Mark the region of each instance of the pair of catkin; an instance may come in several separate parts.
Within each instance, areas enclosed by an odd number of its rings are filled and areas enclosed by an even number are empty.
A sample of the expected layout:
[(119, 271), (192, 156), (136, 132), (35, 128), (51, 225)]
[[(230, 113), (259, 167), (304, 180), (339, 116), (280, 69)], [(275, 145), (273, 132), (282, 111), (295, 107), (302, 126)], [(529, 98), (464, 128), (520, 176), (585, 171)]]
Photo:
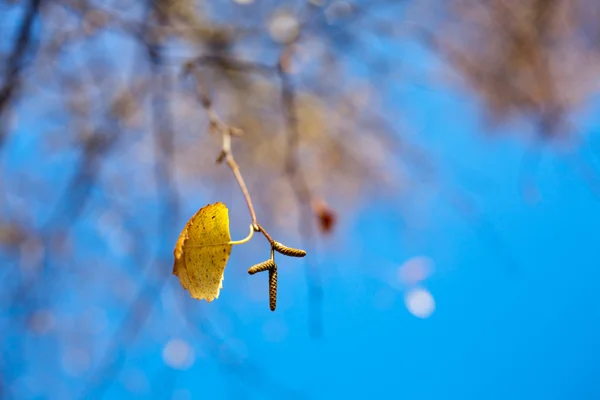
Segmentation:
[[(249, 268), (248, 273), (251, 275), (265, 271), (269, 271), (269, 302), (271, 311), (275, 311), (276, 307), (277, 289), (277, 266), (272, 258), (268, 260), (255, 265)], [(274, 241), (271, 244), (273, 250), (285, 255), (295, 257), (303, 257), (306, 255), (306, 251), (288, 247), (278, 242)]]
[(275, 311), (276, 307), (277, 287), (277, 267), (274, 261), (271, 259), (255, 265), (249, 268), (248, 273), (252, 275), (256, 273), (265, 271), (269, 270), (269, 299), (270, 307), (271, 311)]

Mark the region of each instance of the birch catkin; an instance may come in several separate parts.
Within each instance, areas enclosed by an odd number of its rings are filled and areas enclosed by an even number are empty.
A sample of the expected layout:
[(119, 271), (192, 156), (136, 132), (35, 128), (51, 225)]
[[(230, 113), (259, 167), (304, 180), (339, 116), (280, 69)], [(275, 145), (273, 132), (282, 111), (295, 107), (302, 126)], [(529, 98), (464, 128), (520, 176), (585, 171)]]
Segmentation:
[(278, 242), (274, 241), (272, 244), (274, 250), (275, 250), (280, 253), (288, 256), (297, 257), (303, 257), (306, 255), (306, 251), (299, 249), (288, 247)]
[(270, 307), (271, 311), (275, 311), (276, 307), (277, 289), (277, 269), (276, 267), (272, 269), (269, 269), (269, 299)]
[(272, 260), (268, 260), (263, 262), (262, 262), (253, 266), (248, 269), (248, 274), (252, 275), (256, 273), (261, 272), (275, 268), (275, 262)]

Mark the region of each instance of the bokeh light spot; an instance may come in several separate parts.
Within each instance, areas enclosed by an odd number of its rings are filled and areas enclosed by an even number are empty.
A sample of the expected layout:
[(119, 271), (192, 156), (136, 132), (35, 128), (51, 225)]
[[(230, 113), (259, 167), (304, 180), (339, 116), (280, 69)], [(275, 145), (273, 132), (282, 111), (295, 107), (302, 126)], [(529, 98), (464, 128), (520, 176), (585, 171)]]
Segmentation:
[(279, 43), (286, 44), (295, 40), (299, 33), (299, 23), (296, 17), (287, 12), (277, 12), (272, 18), (269, 24), (269, 31), (273, 40)]
[(415, 285), (427, 279), (433, 272), (433, 262), (429, 257), (423, 256), (415, 256), (404, 262), (398, 269), (398, 277), (401, 283), (408, 285)]
[(163, 349), (162, 355), (164, 363), (174, 369), (185, 370), (192, 366), (195, 360), (194, 350), (185, 340), (179, 339), (171, 339), (165, 346)]
[(421, 288), (416, 288), (408, 291), (405, 295), (405, 303), (407, 308), (410, 313), (419, 318), (427, 318), (431, 316), (435, 309), (435, 301), (431, 293), (425, 289)]

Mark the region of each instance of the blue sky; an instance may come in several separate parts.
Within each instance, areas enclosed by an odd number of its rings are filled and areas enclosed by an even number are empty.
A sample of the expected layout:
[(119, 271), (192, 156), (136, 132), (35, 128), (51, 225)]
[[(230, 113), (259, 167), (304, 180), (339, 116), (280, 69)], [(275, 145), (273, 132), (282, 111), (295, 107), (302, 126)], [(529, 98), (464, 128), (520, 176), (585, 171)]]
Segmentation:
[[(220, 299), (210, 304), (190, 300), (170, 274), (156, 301), (148, 322), (130, 347), (119, 350), (125, 361), (117, 377), (108, 384), (105, 398), (171, 398), (175, 399), (302, 398), (320, 399), (343, 398), (456, 399), (600, 399), (600, 341), (600, 300), (600, 253), (596, 231), (600, 221), (599, 200), (577, 170), (587, 162), (598, 167), (594, 148), (599, 120), (590, 113), (577, 116), (577, 124), (586, 130), (586, 140), (576, 160), (547, 146), (533, 178), (539, 192), (539, 201), (525, 202), (519, 187), (522, 159), (529, 142), (517, 133), (529, 130), (523, 123), (497, 129), (494, 138), (482, 121), (481, 110), (472, 96), (423, 84), (404, 84), (389, 93), (390, 111), (399, 108), (415, 133), (413, 140), (434, 155), (442, 184), (419, 185), (413, 197), (379, 197), (365, 204), (355, 214), (342, 214), (335, 236), (321, 242), (315, 260), (323, 278), (324, 304), (324, 336), (314, 340), (307, 331), (308, 303), (302, 260), (282, 259), (280, 264), (278, 310), (272, 314), (267, 307), (265, 276), (248, 279), (244, 266), (257, 257), (260, 238), (243, 250), (234, 249)], [(30, 399), (51, 393), (51, 398), (69, 398), (80, 391), (125, 313), (117, 301), (96, 302), (114, 294), (111, 280), (89, 284), (91, 305), (104, 328), (89, 334), (95, 342), (91, 368), (83, 375), (69, 376), (60, 347), (49, 339), (30, 339), (37, 342), (23, 357), (40, 357), (32, 375), (20, 377), (19, 386)], [(418, 285), (435, 298), (435, 311), (426, 319), (409, 313), (403, 298), (411, 288), (398, 280), (398, 269), (416, 255), (431, 258), (434, 272)], [(25, 119), (7, 150), (6, 164), (18, 170), (22, 152), (37, 152), (31, 138), (21, 132), (33, 129)], [(451, 193), (463, 193), (477, 209), (477, 215), (466, 219), (448, 202)], [(90, 257), (89, 269), (110, 248), (96, 246), (102, 238), (92, 237), (77, 251)], [(414, 49), (406, 51), (415, 68), (436, 68), (436, 61)], [(124, 272), (135, 288), (141, 286), (132, 254), (118, 254), (119, 261), (132, 268)], [(89, 299), (72, 299), (67, 293), (55, 300), (66, 315)], [(182, 206), (185, 211), (220, 200), (201, 193)], [(166, 352), (181, 345), (188, 359), (170, 359)], [(37, 160), (36, 167), (58, 180), (59, 170), (46, 169), (46, 160)], [(91, 211), (76, 230), (98, 222), (98, 215)], [(190, 328), (181, 317), (182, 305), (196, 325)], [(246, 224), (232, 226), (233, 233), (246, 234)], [(170, 271), (172, 261), (159, 258), (159, 264)], [(139, 212), (153, 210), (154, 204), (141, 204)], [(188, 218), (183, 211), (178, 226)], [(48, 384), (59, 376), (62, 382)]]

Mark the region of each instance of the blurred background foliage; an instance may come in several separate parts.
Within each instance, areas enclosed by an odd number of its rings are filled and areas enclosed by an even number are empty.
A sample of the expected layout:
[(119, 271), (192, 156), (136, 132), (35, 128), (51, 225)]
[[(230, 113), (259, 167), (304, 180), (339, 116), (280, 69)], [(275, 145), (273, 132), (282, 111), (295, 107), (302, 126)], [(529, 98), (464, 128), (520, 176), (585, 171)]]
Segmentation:
[[(517, 265), (501, 238), (465, 190), (448, 178), (448, 169), (398, 97), (410, 87), (447, 92), (471, 105), (481, 134), (514, 135), (523, 148), (519, 177), (514, 183), (528, 204), (540, 200), (534, 177), (541, 155), (549, 152), (571, 157), (584, 182), (598, 194), (597, 172), (578, 155), (587, 135), (582, 116), (591, 111), (600, 75), (600, 2), (589, 0), (478, 0), (374, 1), (170, 0), (138, 1), (21, 0), (0, 2), (0, 140), (2, 169), (0, 199), (0, 241), (2, 258), (0, 392), (5, 398), (99, 398), (114, 390), (155, 398), (202, 398), (200, 394), (176, 391), (175, 373), (204, 358), (220, 367), (225, 375), (276, 399), (296, 391), (267, 378), (270, 371), (251, 354), (240, 331), (251, 318), (268, 322), (261, 333), (267, 342), (284, 340), (289, 329), (282, 320), (268, 316), (265, 282), (245, 276), (246, 267), (265, 257), (265, 244), (259, 238), (233, 251), (220, 300), (209, 305), (191, 300), (171, 275), (173, 246), (186, 220), (200, 207), (219, 200), (230, 206), (233, 239), (245, 237), (249, 220), (243, 199), (228, 168), (215, 163), (221, 147), (219, 135), (211, 134), (207, 114), (198, 96), (205, 89), (219, 118), (244, 132), (233, 140), (233, 151), (246, 179), (262, 224), (290, 245), (305, 246), (310, 253), (306, 265), (289, 265), (290, 277), (277, 313), (306, 308), (296, 319), (311, 342), (328, 338), (323, 285), (345, 273), (318, 260), (348, 247), (345, 234), (363, 209), (380, 198), (397, 205), (388, 212), (403, 220), (405, 233), (435, 222), (424, 216), (433, 195), (440, 195), (460, 217), (477, 229), (486, 224), (482, 239), (506, 265)], [(417, 257), (402, 267), (400, 274), (408, 283), (421, 281), (432, 272), (428, 257)], [(127, 361), (156, 353), (165, 367), (130, 366)], [(477, 182), (486, 181), (459, 153), (450, 157)], [(416, 298), (428, 303), (428, 292), (418, 292)], [(201, 89), (188, 71), (193, 70), (201, 80)]]

